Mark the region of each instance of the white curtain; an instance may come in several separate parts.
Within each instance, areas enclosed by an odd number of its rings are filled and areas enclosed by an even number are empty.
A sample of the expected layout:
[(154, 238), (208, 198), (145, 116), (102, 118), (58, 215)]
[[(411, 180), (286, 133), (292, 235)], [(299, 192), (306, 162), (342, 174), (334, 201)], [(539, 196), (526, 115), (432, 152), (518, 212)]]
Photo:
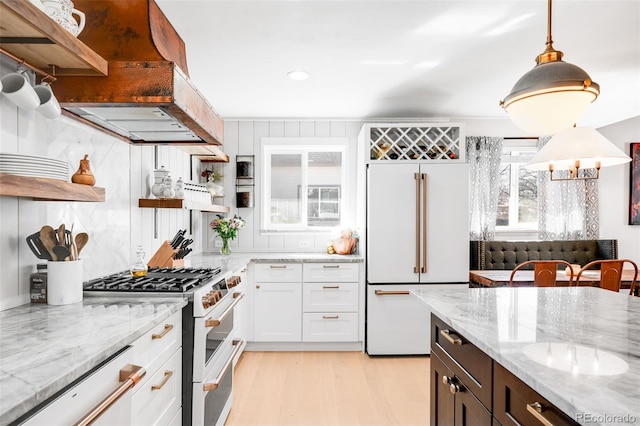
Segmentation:
[(470, 213), (469, 234), (470, 240), (494, 240), (496, 221), (499, 184), (500, 167), (503, 138), (495, 137), (466, 137), (466, 150), (467, 160), (470, 164), (470, 171), (469, 175), (470, 181)]
[[(593, 239), (599, 238), (598, 179), (584, 180), (551, 181), (549, 171), (541, 171), (538, 175), (538, 237), (542, 240), (570, 240)], [(568, 171), (554, 171), (554, 177), (568, 177)], [(550, 137), (539, 139), (538, 150), (546, 144)]]

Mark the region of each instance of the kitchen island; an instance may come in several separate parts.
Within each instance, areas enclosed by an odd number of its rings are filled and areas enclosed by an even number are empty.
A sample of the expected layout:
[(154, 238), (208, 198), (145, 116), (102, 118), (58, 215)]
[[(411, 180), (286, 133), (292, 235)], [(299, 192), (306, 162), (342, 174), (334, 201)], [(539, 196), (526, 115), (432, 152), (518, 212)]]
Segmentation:
[(128, 345), (173, 314), (180, 311), (187, 303), (183, 297), (133, 297), (85, 297), (82, 302), (59, 306), (43, 304), (28, 304), (0, 312), (0, 425), (8, 424), (37, 406)]
[[(591, 287), (531, 288), (507, 288), (431, 289), (415, 290), (411, 292), (427, 305), (431, 313), (469, 342), (493, 360), (494, 370), (493, 390), (497, 387), (495, 372), (497, 363), (576, 422), (583, 424), (635, 424), (640, 421), (640, 305), (640, 298)], [(499, 404), (494, 392), (493, 412)], [(491, 411), (490, 402), (484, 405)]]

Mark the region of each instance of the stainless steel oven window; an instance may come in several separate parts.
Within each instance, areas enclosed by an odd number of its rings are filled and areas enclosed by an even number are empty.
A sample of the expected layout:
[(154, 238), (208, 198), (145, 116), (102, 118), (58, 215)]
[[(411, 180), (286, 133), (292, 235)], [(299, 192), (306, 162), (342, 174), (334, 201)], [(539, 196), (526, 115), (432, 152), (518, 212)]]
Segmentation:
[(208, 364), (213, 358), (216, 352), (221, 346), (225, 340), (229, 338), (233, 329), (234, 319), (234, 315), (231, 314), (226, 316), (220, 324), (211, 328), (206, 336), (205, 351), (205, 364)]
[(204, 425), (216, 425), (220, 420), (229, 399), (232, 393), (233, 374), (232, 370), (226, 374), (216, 390), (209, 391), (204, 398)]

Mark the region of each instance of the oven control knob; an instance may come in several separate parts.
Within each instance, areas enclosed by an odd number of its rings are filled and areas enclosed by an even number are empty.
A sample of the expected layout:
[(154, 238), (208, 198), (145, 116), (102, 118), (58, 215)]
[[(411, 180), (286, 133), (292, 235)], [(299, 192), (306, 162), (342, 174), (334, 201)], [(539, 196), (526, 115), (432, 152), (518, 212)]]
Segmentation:
[(205, 309), (210, 307), (211, 306), (210, 304), (207, 296), (203, 296), (202, 299), (202, 304)]

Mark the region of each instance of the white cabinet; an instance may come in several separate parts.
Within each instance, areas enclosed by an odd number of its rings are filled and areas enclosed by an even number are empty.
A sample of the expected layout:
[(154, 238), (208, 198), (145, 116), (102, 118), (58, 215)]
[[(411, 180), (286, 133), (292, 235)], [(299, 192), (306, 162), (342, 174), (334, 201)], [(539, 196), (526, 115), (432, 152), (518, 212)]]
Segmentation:
[[(51, 400), (49, 404), (45, 406), (24, 422), (19, 424), (29, 426), (49, 426), (53, 424), (66, 425), (74, 424), (83, 418), (88, 412), (121, 385), (120, 379), (120, 370), (133, 363), (133, 350), (128, 346), (125, 350), (112, 359), (97, 368), (75, 385), (61, 395)], [(125, 393), (95, 421), (93, 425), (124, 425), (129, 424), (132, 410), (132, 393), (136, 386)]]
[(182, 352), (181, 348), (182, 340), (182, 312), (177, 312), (137, 339), (132, 345), (134, 363), (145, 368), (147, 373), (134, 390), (132, 400), (130, 424), (143, 426), (152, 425), (169, 425), (180, 410), (182, 403)]
[(229, 291), (236, 293), (241, 293), (245, 295), (243, 299), (236, 306), (234, 310), (234, 323), (233, 327), (234, 333), (234, 340), (242, 340), (241, 346), (234, 360), (234, 368), (247, 344), (249, 333), (249, 308), (248, 291), (250, 284), (247, 280), (247, 265), (243, 265), (241, 268), (233, 272), (232, 277), (239, 283)]
[(352, 263), (305, 263), (303, 267), (303, 315), (302, 338), (303, 342), (354, 342), (358, 340), (358, 264)]
[(143, 426), (150, 425), (170, 425), (177, 412), (180, 412), (182, 393), (182, 379), (181, 375), (182, 351), (180, 348), (153, 374), (149, 375), (149, 379), (134, 392), (132, 402), (132, 411), (131, 424)]
[(254, 315), (254, 342), (300, 342), (302, 338), (302, 265), (290, 263), (275, 263), (273, 264), (255, 264)]

